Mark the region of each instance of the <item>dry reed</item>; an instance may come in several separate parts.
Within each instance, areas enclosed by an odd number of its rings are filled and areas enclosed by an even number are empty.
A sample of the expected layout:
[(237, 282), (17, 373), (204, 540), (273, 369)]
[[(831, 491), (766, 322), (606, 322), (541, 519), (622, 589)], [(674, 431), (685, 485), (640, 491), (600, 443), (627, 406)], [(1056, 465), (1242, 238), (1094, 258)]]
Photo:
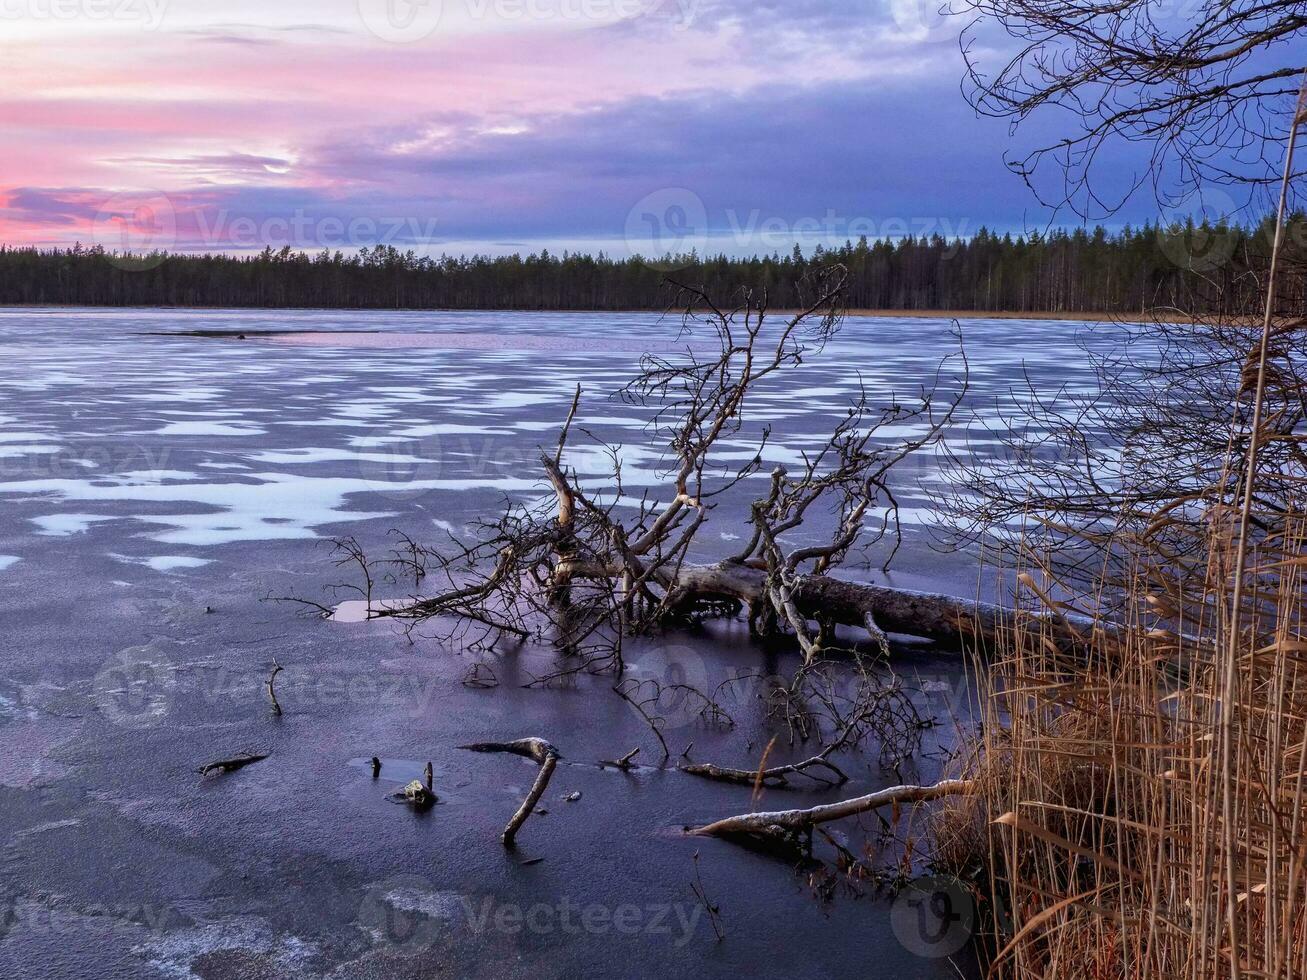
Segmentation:
[[(980, 780), (981, 793), (952, 802), (933, 816), (937, 864), (973, 879), (985, 899), (990, 975), (1010, 978), (1307, 977), (1307, 635), (1303, 635), (1307, 556), (1307, 433), (1302, 430), (1304, 391), (1283, 339), (1307, 328), (1302, 319), (1275, 317), (1275, 271), (1268, 275), (1265, 326), (1236, 372), (1237, 411), (1222, 472), (1207, 490), (1144, 513), (1102, 514), (1091, 543), (1106, 557), (1090, 587), (1058, 580), (1048, 559), (1018, 569), (1019, 607), (995, 648), (979, 656), (983, 725), (968, 774)], [(1039, 612), (1068, 607), (1073, 594), (1078, 610), (1100, 610), (1113, 628), (1094, 631), (1072, 650), (1052, 636)], [(1275, 447), (1273, 463), (1258, 455), (1264, 447)], [(1307, 106), (1306, 82), (1296, 124)]]

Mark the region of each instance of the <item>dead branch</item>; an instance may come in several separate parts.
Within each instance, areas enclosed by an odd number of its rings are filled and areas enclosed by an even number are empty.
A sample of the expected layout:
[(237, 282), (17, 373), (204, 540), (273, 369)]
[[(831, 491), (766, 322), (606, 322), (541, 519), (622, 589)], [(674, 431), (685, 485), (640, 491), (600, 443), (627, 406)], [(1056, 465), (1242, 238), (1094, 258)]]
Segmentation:
[(721, 924), (720, 907), (709, 900), (703, 883), (699, 864), (700, 856), (697, 850), (693, 856), (695, 871), (695, 880), (691, 885), (691, 891), (707, 913), (716, 938), (719, 943), (726, 937)]
[(266, 683), (267, 692), (271, 703), (273, 714), (277, 716), (282, 716), (282, 709), (275, 694), (275, 680), (277, 676), (284, 668), (274, 660), (274, 662), (270, 675)]
[(196, 771), (202, 775), (208, 775), (217, 773), (222, 774), (233, 772), (251, 764), (268, 758), (271, 753), (246, 753), (233, 757), (216, 760), (203, 765)]
[[(539, 463), (554, 500), (508, 507), (502, 519), (479, 526), (480, 539), (421, 554), (411, 546), (400, 555), (405, 565), (445, 579), (448, 588), (374, 613), (412, 621), (454, 620), (460, 629), (480, 628), (488, 644), (505, 634), (518, 639), (548, 635), (575, 660), (533, 684), (583, 672), (622, 671), (621, 638), (689, 618), (732, 615), (745, 606), (761, 631), (783, 622), (811, 665), (835, 642), (833, 628), (810, 626), (833, 603), (829, 622), (853, 624), (884, 649), (886, 630), (900, 630), (957, 641), (976, 605), (886, 590), (856, 594), (830, 575), (852, 550), (900, 533), (887, 475), (900, 460), (940, 439), (967, 387), (967, 365), (960, 351), (941, 364), (933, 386), (908, 402), (893, 395), (877, 410), (863, 390), (823, 445), (803, 455), (804, 464), (792, 473), (781, 467), (773, 471), (767, 495), (752, 506), (750, 543), (735, 561), (704, 568), (690, 561), (697, 535), (724, 494), (759, 474), (770, 431), (765, 424), (756, 435), (756, 452), (742, 464), (717, 460), (721, 443), (755, 439), (746, 425), (747, 409), (757, 391), (825, 345), (839, 329), (846, 270), (835, 265), (818, 271), (800, 285), (808, 299), (797, 314), (772, 322), (765, 292), (741, 291), (737, 305), (718, 304), (701, 289), (674, 282), (687, 333), (709, 333), (719, 344), (715, 356), (691, 347), (680, 357), (645, 356), (640, 374), (617, 393), (624, 401), (652, 412), (646, 431), (663, 456), (670, 481), (663, 501), (644, 498), (633, 515), (622, 483), (619, 447), (592, 445), (612, 461), (612, 483), (583, 480), (568, 466), (567, 453), (581, 396), (578, 386), (556, 446), (540, 452)], [(838, 518), (826, 544), (790, 544), (807, 515), (827, 503)], [(338, 562), (358, 564), (365, 578), (359, 593), (371, 595), (372, 578), (353, 541), (345, 541)], [(884, 438), (882, 430), (914, 427), (921, 433), (898, 441)]]
[[(848, 781), (848, 777), (845, 773), (823, 756), (814, 756), (801, 762), (769, 768), (751, 770), (719, 766), (711, 763), (693, 764), (679, 767), (682, 772), (709, 779), (746, 785), (754, 785), (759, 782), (788, 785), (787, 775), (805, 775), (827, 786), (840, 785)], [(834, 775), (834, 779), (828, 779), (809, 771), (818, 768)]]
[(425, 783), (421, 780), (413, 779), (391, 798), (397, 802), (405, 803), (417, 810), (422, 811), (428, 810), (438, 802), (438, 798), (434, 793), (429, 782)]
[(522, 804), (509, 821), (502, 835), (502, 842), (507, 847), (512, 847), (517, 833), (533, 811), (546, 790), (561, 754), (552, 743), (537, 737), (530, 737), (504, 743), (494, 742), (473, 743), (459, 747), (467, 750), (486, 753), (509, 753), (531, 759), (540, 767), (537, 777)]
[[(1082, 640), (1082, 634), (1113, 627), (1076, 614), (1042, 614), (1018, 611), (998, 605), (941, 594), (851, 582), (825, 575), (806, 575), (795, 580), (792, 601), (799, 617), (807, 623), (824, 614), (836, 623), (866, 629), (869, 616), (881, 630), (929, 638), (948, 645), (959, 646), (992, 640), (999, 630), (1023, 626), (1048, 630), (1071, 646)], [(665, 582), (684, 596), (736, 598), (746, 604), (763, 603), (769, 588), (766, 569), (729, 559), (712, 565), (685, 565)], [(577, 575), (599, 575), (600, 569), (578, 568)]]
[(930, 785), (907, 785), (891, 787), (852, 799), (805, 809), (752, 813), (725, 818), (687, 832), (697, 836), (754, 835), (768, 837), (790, 837), (809, 832), (816, 825), (863, 813), (884, 806), (927, 801), (950, 795), (968, 794), (974, 791), (975, 783), (971, 780), (949, 779)]
[(618, 760), (602, 760), (601, 765), (613, 767), (624, 771), (639, 767), (631, 761), (640, 751), (640, 747), (636, 747)]
[[(613, 687), (613, 693), (631, 706), (641, 716), (660, 743), (663, 761), (670, 757), (670, 751), (662, 731), (663, 721), (662, 717), (651, 713), (650, 705), (656, 706), (661, 694), (661, 687), (655, 682), (626, 680)], [(653, 683), (654, 693), (651, 697), (643, 693), (646, 683)]]

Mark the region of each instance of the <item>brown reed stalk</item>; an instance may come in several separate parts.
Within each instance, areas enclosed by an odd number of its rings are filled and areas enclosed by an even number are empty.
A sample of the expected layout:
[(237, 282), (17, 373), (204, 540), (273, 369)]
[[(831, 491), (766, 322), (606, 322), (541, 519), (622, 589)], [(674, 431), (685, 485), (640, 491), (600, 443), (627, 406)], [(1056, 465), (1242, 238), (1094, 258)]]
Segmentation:
[[(976, 668), (981, 692), (982, 733), (968, 755), (979, 792), (948, 804), (933, 815), (937, 852), (948, 867), (974, 874), (986, 901), (989, 975), (1013, 980), (1266, 977), (1283, 980), (1307, 977), (1307, 526), (1307, 451), (1300, 411), (1305, 396), (1282, 339), (1307, 324), (1276, 317), (1276, 290), (1294, 138), (1290, 138), (1260, 334), (1233, 386), (1241, 401), (1252, 396), (1251, 428), (1243, 436), (1236, 416), (1220, 477), (1180, 502), (1123, 500), (1120, 514), (1103, 511), (1085, 539), (1100, 551), (1096, 571), (1086, 577), (1090, 562), (1078, 562), (1072, 583), (1031, 546), (1025, 559), (1001, 571), (1019, 584), (1015, 612)], [(1048, 613), (1071, 609), (1112, 620), (1112, 628), (1090, 630), (1074, 650), (1050, 633)], [(1307, 78), (1303, 81), (1292, 132), (1307, 118)], [(1234, 503), (1227, 487), (1237, 473)], [(1247, 454), (1233, 463), (1242, 440)]]
[[(1238, 667), (1247, 554), (1262, 426), (1272, 321), (1275, 306), (1278, 264), (1285, 228), (1285, 214), (1297, 134), (1307, 106), (1307, 75), (1305, 71), (1290, 127), (1278, 203), (1274, 235), (1267, 280), (1263, 322), (1258, 351), (1252, 415), (1243, 482), (1228, 633), (1228, 646), (1224, 669), (1220, 731), (1223, 821), (1226, 885), (1226, 912), (1231, 948), (1239, 949), (1237, 893), (1237, 870), (1234, 865), (1235, 848), (1234, 775), (1235, 706), (1238, 702)], [(1241, 970), (1238, 955), (1231, 958), (1231, 980), (1240, 980)]]

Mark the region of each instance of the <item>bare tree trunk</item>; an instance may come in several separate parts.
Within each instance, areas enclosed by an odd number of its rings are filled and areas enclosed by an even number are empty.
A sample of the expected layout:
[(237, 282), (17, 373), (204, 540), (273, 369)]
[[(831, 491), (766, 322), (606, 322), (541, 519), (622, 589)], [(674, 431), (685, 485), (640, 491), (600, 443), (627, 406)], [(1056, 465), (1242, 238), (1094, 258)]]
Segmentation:
[[(1037, 622), (1070, 643), (1104, 625), (1076, 615), (1019, 613), (1007, 607), (940, 594), (850, 582), (823, 575), (799, 576), (794, 591), (794, 602), (801, 614), (814, 620), (820, 615), (837, 623), (866, 630), (873, 642), (879, 642), (879, 630), (912, 635), (956, 645), (979, 641), (987, 645), (1001, 628), (1010, 626), (1022, 615), (1030, 625)], [(766, 602), (766, 571), (752, 564), (726, 561), (711, 565), (685, 566), (659, 574), (659, 583), (670, 592), (674, 591), (683, 602), (714, 597), (734, 598), (752, 607)], [(613, 570), (580, 564), (571, 569), (574, 576), (608, 578)]]

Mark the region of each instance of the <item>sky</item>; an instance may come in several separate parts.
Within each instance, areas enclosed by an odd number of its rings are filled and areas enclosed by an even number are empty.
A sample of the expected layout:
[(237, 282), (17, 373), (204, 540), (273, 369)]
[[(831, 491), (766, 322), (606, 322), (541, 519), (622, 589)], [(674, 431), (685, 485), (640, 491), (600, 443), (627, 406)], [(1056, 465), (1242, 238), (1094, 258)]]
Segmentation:
[(1002, 158), (1019, 146), (1006, 121), (977, 118), (960, 94), (959, 22), (939, 15), (933, 0), (48, 0), (0, 0), (0, 243), (68, 246), (77, 241), (134, 250), (244, 251), (268, 246), (349, 251), (380, 243), (431, 254), (578, 250), (623, 255), (689, 250), (743, 254), (906, 234), (972, 235), (980, 226), (1013, 231), (1045, 226), (1048, 216)]

